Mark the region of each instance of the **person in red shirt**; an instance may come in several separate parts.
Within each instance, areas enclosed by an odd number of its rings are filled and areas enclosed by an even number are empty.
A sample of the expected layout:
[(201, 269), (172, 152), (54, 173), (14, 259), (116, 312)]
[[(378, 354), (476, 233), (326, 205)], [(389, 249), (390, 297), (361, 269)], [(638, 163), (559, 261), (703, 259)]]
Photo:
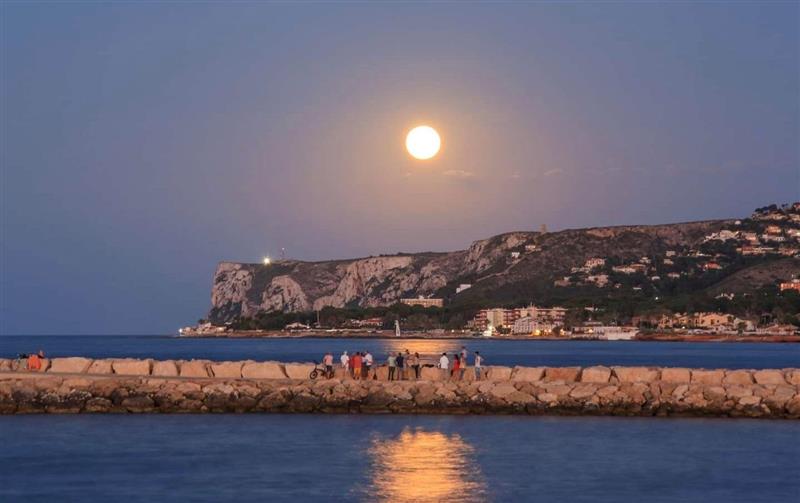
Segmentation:
[(29, 371), (38, 372), (41, 368), (42, 363), (40, 358), (38, 354), (29, 354), (27, 361), (27, 367)]
[(353, 370), (353, 378), (357, 380), (361, 378), (362, 361), (362, 357), (360, 352), (356, 352), (353, 357), (351, 362), (351, 366)]
[(460, 374), (460, 359), (458, 355), (454, 355), (454, 361), (451, 373), (452, 378), (457, 378)]

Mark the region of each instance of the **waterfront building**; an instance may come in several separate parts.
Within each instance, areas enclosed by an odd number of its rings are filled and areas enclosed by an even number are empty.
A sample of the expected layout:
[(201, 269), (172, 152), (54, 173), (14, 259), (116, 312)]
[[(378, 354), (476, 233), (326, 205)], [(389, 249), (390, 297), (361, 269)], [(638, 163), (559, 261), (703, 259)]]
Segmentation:
[(610, 340), (633, 340), (638, 333), (638, 329), (633, 326), (596, 326), (591, 329), (591, 333), (599, 339)]
[(709, 328), (726, 326), (731, 324), (734, 316), (721, 313), (711, 312), (705, 312), (703, 313), (695, 313), (690, 320), (690, 325), (699, 328)]
[(474, 318), (474, 326), (479, 329), (483, 330), (490, 326), (497, 328), (512, 326), (518, 318), (516, 311), (514, 309), (496, 308), (491, 309), (484, 309), (479, 311)]
[(283, 330), (294, 331), (300, 331), (309, 330), (312, 328), (308, 325), (300, 322), (293, 322), (295, 323), (290, 323), (285, 326)]
[[(518, 330), (514, 333), (524, 333), (531, 327), (530, 333), (537, 330), (550, 332), (554, 327), (563, 326), (567, 309), (562, 307), (544, 308), (533, 306), (520, 308), (510, 309), (502, 308), (484, 309), (478, 312), (472, 322), (475, 327), (482, 330), (490, 325), (497, 328), (506, 327), (513, 327), (511, 331)], [(523, 318), (530, 318), (530, 322), (523, 322), (517, 328), (515, 323)], [(529, 323), (533, 325), (525, 325)]]
[(422, 296), (417, 297), (419, 298), (404, 298), (399, 301), (402, 303), (411, 306), (434, 307), (443, 307), (444, 302), (442, 298), (426, 298)]

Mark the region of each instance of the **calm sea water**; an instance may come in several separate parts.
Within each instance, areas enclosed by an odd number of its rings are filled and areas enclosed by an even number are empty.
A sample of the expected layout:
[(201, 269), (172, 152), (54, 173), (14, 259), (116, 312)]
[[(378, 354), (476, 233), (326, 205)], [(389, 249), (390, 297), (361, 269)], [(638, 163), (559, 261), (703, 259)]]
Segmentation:
[(479, 350), (489, 365), (565, 366), (574, 365), (640, 365), (718, 368), (775, 368), (800, 367), (800, 344), (639, 342), (629, 341), (520, 341), (469, 339), (458, 340), (332, 339), (315, 338), (297, 339), (205, 339), (158, 336), (1, 336), (0, 341), (0, 357), (8, 358), (42, 349), (50, 356), (131, 357), (147, 357), (159, 359), (184, 359), (239, 360), (244, 359), (290, 361), (318, 361), (327, 350), (337, 355), (346, 349), (350, 352), (369, 350), (380, 359), (391, 353), (407, 349), (432, 357), (443, 352), (457, 352), (464, 344), (470, 351)]
[[(206, 415), (87, 416), (0, 416), (0, 501), (58, 500), (63, 501), (540, 501), (544, 502), (695, 501), (799, 501), (800, 421), (472, 416)], [(378, 356), (406, 348), (426, 354), (457, 351), (463, 344), (486, 355), (490, 363), (510, 365), (665, 365), (699, 367), (758, 368), (800, 366), (800, 345), (782, 344), (639, 343), (635, 342), (340, 339), (185, 339), (149, 336), (20, 337), (0, 336), (0, 357), (42, 349), (52, 356), (191, 358), (301, 361), (318, 358), (324, 351), (369, 350)]]
[(648, 501), (705, 502), (799, 501), (800, 489), (797, 467), (800, 462), (800, 422), (751, 420), (499, 417), (319, 416), (298, 415), (106, 416), (34, 416), (0, 417), (3, 445), (0, 449), (0, 501), (488, 501), (594, 502)]

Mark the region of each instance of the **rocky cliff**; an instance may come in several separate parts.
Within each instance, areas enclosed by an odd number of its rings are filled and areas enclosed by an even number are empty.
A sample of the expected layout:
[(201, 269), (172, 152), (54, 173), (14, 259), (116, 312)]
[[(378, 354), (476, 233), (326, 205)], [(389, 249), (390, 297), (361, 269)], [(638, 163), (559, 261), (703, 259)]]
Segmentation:
[[(443, 253), (425, 253), (372, 257), (349, 260), (314, 262), (283, 260), (270, 265), (224, 262), (219, 264), (214, 276), (210, 321), (223, 322), (239, 316), (250, 317), (259, 312), (319, 310), (324, 307), (373, 306), (392, 304), (405, 297), (428, 296), (444, 297), (449, 302), (466, 302), (476, 298), (495, 297), (499, 300), (506, 300), (525, 292), (552, 286), (553, 279), (593, 257), (602, 257), (622, 262), (646, 256), (658, 256), (675, 247), (689, 248), (700, 242), (705, 235), (717, 231), (730, 222), (721, 220), (650, 226), (626, 226), (567, 230), (549, 233), (533, 232), (512, 232), (474, 242), (468, 249)], [(456, 295), (455, 290), (460, 283), (471, 283), (473, 287)]]

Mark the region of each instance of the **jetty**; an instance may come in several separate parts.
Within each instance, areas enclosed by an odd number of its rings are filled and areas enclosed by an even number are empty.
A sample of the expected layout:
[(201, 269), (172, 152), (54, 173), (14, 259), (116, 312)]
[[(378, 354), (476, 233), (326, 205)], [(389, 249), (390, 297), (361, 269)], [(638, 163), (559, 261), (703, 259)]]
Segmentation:
[(355, 380), (338, 368), (332, 378), (310, 378), (314, 363), (236, 361), (124, 359), (98, 359), (73, 357), (44, 360), (40, 371), (27, 371), (22, 361), (0, 358), (0, 414), (57, 413), (366, 413), (433, 414), (605, 415), (612, 416), (698, 416), (800, 419), (800, 369), (729, 370), (658, 367), (485, 367), (479, 382), (471, 366), (460, 380), (433, 366), (422, 367), (420, 379), (388, 381), (388, 368), (379, 366), (369, 380)]

